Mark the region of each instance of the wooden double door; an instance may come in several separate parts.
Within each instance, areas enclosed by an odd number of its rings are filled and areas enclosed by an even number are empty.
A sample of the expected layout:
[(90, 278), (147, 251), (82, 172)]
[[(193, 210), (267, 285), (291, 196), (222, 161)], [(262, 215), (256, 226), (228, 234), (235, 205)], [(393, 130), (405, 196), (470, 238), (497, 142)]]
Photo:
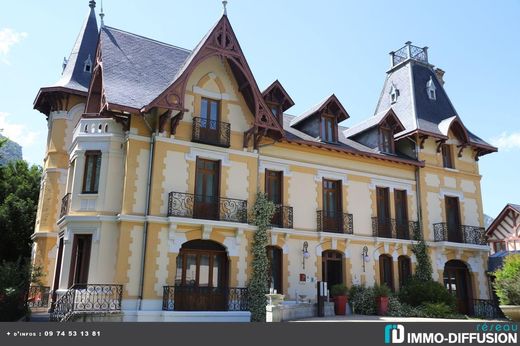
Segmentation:
[(446, 196), (445, 199), (446, 219), (447, 223), (447, 233), (448, 241), (455, 242), (463, 242), (463, 235), (461, 229), (459, 197), (450, 197)]
[(446, 289), (456, 297), (457, 308), (459, 313), (466, 314), (472, 314), (472, 290), (470, 277), (468, 268), (463, 262), (456, 260), (450, 260), (445, 265), (443, 278)]
[(176, 274), (174, 292), (174, 309), (178, 311), (227, 311), (228, 287), (228, 260), (225, 248), (215, 242), (202, 240), (195, 240), (185, 243), (182, 247), (177, 258)]
[(195, 190), (193, 210), (193, 217), (199, 219), (219, 220), (220, 216), (220, 197), (219, 199), (220, 191), (220, 161), (209, 160), (200, 158), (197, 158), (196, 165)]
[(342, 197), (341, 190), (341, 181), (324, 179), (322, 183), (323, 195), (323, 206), (322, 223), (323, 231), (342, 233), (343, 227)]
[(218, 144), (220, 139), (220, 128), (219, 107), (220, 109), (219, 101), (206, 98), (202, 98), (201, 101), (200, 126), (200, 140), (209, 143)]

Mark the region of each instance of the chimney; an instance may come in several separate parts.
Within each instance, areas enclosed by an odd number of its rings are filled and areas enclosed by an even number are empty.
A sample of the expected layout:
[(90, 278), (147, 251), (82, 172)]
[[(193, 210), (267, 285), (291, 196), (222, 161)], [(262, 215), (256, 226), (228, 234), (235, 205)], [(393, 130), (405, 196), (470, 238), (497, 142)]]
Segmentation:
[(436, 75), (437, 78), (441, 84), (443, 86), (445, 82), (443, 76), (444, 78), (445, 71), (439, 68), (435, 68), (434, 71)]

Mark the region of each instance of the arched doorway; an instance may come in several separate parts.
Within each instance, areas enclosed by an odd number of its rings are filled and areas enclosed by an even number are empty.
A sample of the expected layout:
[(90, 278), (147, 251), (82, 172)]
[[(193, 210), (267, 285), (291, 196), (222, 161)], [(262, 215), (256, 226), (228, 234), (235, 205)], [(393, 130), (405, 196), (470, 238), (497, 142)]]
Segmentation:
[(457, 260), (450, 260), (445, 265), (443, 278), (445, 287), (456, 297), (458, 311), (463, 314), (471, 314), (471, 301), (472, 297), (471, 282), (468, 268), (464, 262)]
[(269, 262), (269, 274), (268, 272), (269, 280), (269, 287), (275, 289), (278, 293), (283, 294), (282, 275), (282, 271), (283, 253), (282, 249), (276, 246), (266, 246), (267, 257)]
[(381, 255), (380, 254), (379, 260), (380, 282), (380, 284), (385, 284), (393, 291), (395, 290), (394, 286), (393, 269), (393, 260), (392, 256), (385, 254)]
[(199, 239), (190, 241), (183, 244), (177, 257), (174, 296), (174, 307), (176, 311), (222, 311), (227, 309), (228, 269), (228, 257), (225, 247), (213, 241)]
[(333, 250), (327, 250), (322, 252), (322, 280), (326, 282), (330, 291), (333, 285), (339, 284), (343, 284), (343, 255), (341, 252)]

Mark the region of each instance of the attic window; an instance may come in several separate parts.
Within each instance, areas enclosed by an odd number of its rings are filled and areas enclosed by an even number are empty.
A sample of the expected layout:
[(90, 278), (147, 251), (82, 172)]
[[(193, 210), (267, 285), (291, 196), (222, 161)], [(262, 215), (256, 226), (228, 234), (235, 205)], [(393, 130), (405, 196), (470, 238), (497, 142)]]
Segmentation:
[(86, 72), (91, 73), (92, 69), (92, 62), (90, 54), (89, 54), (87, 59), (85, 60), (84, 65), (84, 72)]
[(392, 85), (389, 93), (391, 98), (391, 102), (392, 104), (396, 102), (397, 102), (398, 97), (399, 95), (399, 91), (395, 86), (393, 83)]
[(322, 115), (321, 120), (321, 137), (322, 141), (331, 143), (335, 143), (337, 140), (337, 126), (335, 117), (328, 115)]
[(393, 131), (391, 128), (384, 127), (380, 127), (379, 138), (379, 148), (381, 152), (389, 154), (394, 154), (395, 152), (394, 136)]
[(436, 100), (436, 87), (433, 81), (431, 75), (430, 78), (426, 85), (427, 93), (430, 100)]

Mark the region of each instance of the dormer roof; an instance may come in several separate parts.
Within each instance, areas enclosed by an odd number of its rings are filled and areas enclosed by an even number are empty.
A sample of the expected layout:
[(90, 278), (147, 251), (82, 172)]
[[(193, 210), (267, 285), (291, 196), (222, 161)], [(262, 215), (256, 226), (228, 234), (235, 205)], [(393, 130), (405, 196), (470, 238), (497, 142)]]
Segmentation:
[(336, 96), (333, 94), (324, 99), (314, 106), (305, 112), (300, 115), (296, 117), (291, 121), (290, 126), (295, 126), (304, 120), (318, 113), (321, 113), (325, 111), (331, 114), (336, 115), (338, 123), (349, 118), (349, 116), (347, 112), (341, 103)]

